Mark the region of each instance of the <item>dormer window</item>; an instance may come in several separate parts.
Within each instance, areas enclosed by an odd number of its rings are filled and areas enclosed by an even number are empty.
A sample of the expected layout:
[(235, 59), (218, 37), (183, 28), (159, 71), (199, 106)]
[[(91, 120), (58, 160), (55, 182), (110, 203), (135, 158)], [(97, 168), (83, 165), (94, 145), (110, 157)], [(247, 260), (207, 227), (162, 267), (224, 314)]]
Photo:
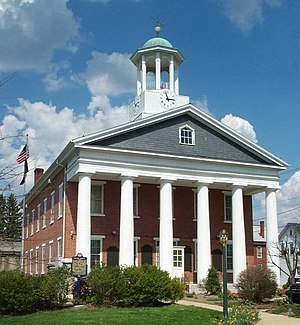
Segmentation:
[(190, 127), (187, 125), (184, 126), (179, 128), (179, 143), (181, 144), (190, 145), (194, 145), (195, 143), (195, 133), (194, 129)]

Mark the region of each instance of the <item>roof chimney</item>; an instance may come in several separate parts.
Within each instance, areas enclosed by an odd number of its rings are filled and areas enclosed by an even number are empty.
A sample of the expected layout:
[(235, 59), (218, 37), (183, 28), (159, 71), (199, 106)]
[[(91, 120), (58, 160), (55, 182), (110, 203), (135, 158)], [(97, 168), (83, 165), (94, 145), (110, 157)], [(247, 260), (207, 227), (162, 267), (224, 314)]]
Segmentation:
[(264, 231), (265, 233), (264, 228), (264, 221), (260, 221), (260, 231), (259, 235), (263, 238), (265, 238), (265, 234)]
[(36, 168), (34, 171), (34, 184), (36, 184), (43, 175), (44, 171), (44, 169), (40, 168)]

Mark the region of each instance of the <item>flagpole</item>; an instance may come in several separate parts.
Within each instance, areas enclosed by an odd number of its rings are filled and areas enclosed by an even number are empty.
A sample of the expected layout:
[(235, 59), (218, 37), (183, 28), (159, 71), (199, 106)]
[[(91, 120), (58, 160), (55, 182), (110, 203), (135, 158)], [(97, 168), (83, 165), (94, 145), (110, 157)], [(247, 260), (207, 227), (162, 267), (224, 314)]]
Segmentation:
[[(26, 203), (25, 205), (26, 189), (26, 177), (25, 175), (25, 180), (23, 186), (23, 202), (22, 225), (22, 232), (21, 243), (22, 247), (21, 256), (21, 271), (24, 271), (24, 250), (25, 232), (25, 228), (24, 230), (25, 222), (25, 211)], [(28, 152), (28, 134), (26, 134), (26, 149)], [(24, 163), (26, 163), (25, 161)]]

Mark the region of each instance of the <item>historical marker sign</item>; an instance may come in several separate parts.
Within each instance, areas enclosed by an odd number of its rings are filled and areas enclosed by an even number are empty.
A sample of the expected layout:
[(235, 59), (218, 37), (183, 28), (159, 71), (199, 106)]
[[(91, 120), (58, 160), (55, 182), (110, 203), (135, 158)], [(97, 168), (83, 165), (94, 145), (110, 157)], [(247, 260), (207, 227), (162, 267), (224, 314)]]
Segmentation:
[(73, 256), (72, 259), (72, 271), (73, 275), (78, 276), (86, 276), (87, 274), (87, 258), (82, 256), (82, 254), (78, 253), (77, 256)]

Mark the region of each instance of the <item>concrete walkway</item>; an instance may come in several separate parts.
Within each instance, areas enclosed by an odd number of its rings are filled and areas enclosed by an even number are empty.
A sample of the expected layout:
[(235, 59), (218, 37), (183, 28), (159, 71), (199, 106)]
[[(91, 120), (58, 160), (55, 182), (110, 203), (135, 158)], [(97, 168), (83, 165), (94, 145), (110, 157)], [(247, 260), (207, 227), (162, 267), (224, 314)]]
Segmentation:
[[(256, 324), (263, 325), (287, 325), (285, 324), (292, 325), (299, 325), (300, 323), (300, 319), (281, 315), (277, 315), (268, 313), (260, 310), (259, 315), (260, 321)], [(185, 300), (181, 300), (177, 302), (179, 303), (178, 304), (189, 306), (194, 306), (209, 309), (220, 311), (224, 311), (223, 310), (222, 306), (220, 306), (209, 304)]]

